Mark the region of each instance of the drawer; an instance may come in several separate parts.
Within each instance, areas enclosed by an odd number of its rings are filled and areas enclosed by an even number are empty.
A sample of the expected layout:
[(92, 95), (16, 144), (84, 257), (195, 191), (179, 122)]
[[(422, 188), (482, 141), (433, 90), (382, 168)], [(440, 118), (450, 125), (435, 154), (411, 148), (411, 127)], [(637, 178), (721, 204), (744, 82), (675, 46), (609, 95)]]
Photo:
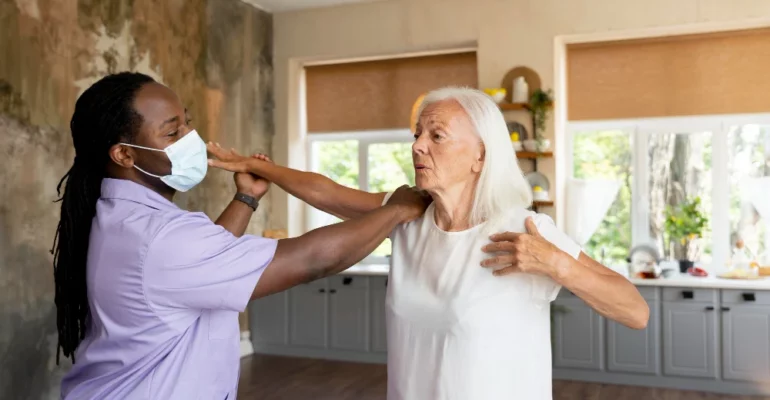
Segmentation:
[(717, 301), (717, 290), (715, 289), (692, 288), (686, 287), (666, 287), (662, 289), (663, 301), (674, 302), (680, 302), (687, 303), (691, 302), (714, 303)]
[(559, 292), (557, 296), (556, 300), (572, 300), (570, 299), (580, 300), (578, 296), (565, 288), (562, 288)]
[(369, 277), (365, 276), (338, 275), (327, 278), (329, 282), (329, 287), (333, 289), (347, 288), (366, 289), (368, 286), (368, 278)]
[(327, 280), (326, 278), (322, 278), (302, 284), (296, 287), (310, 286), (308, 287), (319, 288), (326, 288)]
[(638, 290), (644, 299), (651, 301), (653, 301), (658, 300), (658, 296), (657, 287), (653, 287), (648, 286), (644, 287), (637, 287)]
[[(656, 287), (636, 287), (644, 299), (650, 301), (654, 301), (658, 300), (658, 293)], [(557, 300), (567, 300), (571, 299), (580, 300), (578, 296), (565, 288), (562, 288), (557, 297)]]
[(725, 304), (770, 305), (770, 291), (760, 290), (723, 289), (721, 292), (721, 299), (723, 304)]
[(387, 286), (388, 281), (388, 277), (386, 276), (383, 276), (379, 277), (369, 277), (370, 287), (373, 289), (385, 289)]

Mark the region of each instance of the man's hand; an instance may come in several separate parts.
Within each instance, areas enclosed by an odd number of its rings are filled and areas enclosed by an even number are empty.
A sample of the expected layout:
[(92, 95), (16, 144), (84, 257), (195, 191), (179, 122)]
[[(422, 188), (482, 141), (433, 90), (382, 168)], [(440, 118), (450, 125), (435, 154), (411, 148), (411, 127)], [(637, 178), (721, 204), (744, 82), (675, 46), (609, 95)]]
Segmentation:
[(493, 275), (500, 276), (518, 272), (533, 273), (548, 276), (556, 279), (561, 269), (560, 261), (566, 254), (542, 236), (539, 232), (532, 218), (528, 217), (525, 223), (527, 233), (504, 232), (490, 236), (493, 243), (487, 245), (482, 248), (484, 252), (497, 254), (495, 256), (484, 260), (481, 264), (483, 267), (496, 268)]
[[(238, 192), (251, 196), (257, 199), (261, 199), (268, 190), (271, 183), (263, 178), (248, 172), (245, 169), (241, 171), (234, 171), (234, 180)], [(220, 162), (244, 164), (251, 158), (242, 156), (235, 151), (235, 149), (226, 150), (218, 144), (208, 143), (207, 146), (208, 151), (214, 155)], [(253, 159), (270, 160), (267, 156), (260, 154), (256, 154), (251, 157)], [(210, 162), (211, 165), (217, 167), (217, 165)]]
[(432, 202), (432, 198), (427, 193), (411, 188), (407, 185), (403, 185), (394, 192), (388, 200), (387, 205), (396, 205), (402, 209), (403, 218), (402, 222), (409, 222), (422, 216), (428, 206)]

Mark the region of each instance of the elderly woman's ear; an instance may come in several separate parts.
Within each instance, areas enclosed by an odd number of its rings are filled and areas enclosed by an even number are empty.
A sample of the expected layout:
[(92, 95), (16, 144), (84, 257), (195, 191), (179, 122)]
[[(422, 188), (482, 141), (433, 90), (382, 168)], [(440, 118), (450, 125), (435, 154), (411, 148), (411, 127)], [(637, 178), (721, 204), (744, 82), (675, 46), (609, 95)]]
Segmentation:
[(472, 167), (472, 171), (475, 173), (480, 173), (483, 168), (485, 156), (484, 146), (482, 145), (480, 149), (480, 151), (476, 161), (473, 163)]

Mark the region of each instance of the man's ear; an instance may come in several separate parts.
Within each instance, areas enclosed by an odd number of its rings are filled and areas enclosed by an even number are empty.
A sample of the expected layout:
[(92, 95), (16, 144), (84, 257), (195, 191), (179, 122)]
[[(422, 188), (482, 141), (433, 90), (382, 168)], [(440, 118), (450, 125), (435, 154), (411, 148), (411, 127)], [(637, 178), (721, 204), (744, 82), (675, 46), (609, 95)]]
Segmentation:
[(109, 153), (110, 159), (116, 164), (124, 168), (133, 168), (135, 159), (134, 160), (135, 152), (130, 147), (118, 144), (115, 144), (110, 148)]

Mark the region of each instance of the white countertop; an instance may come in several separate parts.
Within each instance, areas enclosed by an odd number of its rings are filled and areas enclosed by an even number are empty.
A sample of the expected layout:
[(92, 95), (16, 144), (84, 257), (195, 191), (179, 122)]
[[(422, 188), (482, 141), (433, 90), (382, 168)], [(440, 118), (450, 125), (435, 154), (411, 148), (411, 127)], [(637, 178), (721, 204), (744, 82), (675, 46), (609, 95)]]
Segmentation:
[(634, 278), (629, 280), (637, 286), (685, 287), (698, 288), (729, 289), (768, 290), (770, 290), (770, 277), (749, 280), (745, 279), (729, 279), (719, 278), (713, 274), (706, 277), (696, 277), (685, 274), (677, 274), (668, 278), (648, 279), (642, 279)]
[[(683, 287), (700, 288), (727, 289), (766, 290), (770, 290), (770, 277), (766, 277), (762, 279), (752, 280), (727, 279), (719, 278), (712, 274), (706, 277), (696, 277), (685, 274), (677, 274), (667, 278), (649, 279), (642, 279), (634, 278), (629, 280), (637, 286)], [(342, 275), (388, 276), (389, 269), (389, 265), (375, 264), (358, 264), (340, 273)]]
[(385, 264), (357, 264), (340, 273), (340, 275), (355, 275), (378, 276), (388, 276), (389, 272), (389, 265)]

